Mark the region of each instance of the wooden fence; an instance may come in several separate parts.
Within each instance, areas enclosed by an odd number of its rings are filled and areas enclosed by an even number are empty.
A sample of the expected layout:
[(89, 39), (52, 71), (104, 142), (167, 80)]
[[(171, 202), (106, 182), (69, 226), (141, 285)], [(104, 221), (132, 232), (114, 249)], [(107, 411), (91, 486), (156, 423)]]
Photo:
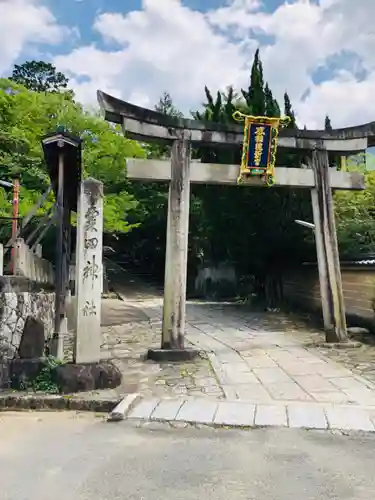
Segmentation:
[[(375, 294), (375, 260), (367, 260), (369, 261), (341, 262), (341, 271), (343, 291), (347, 317), (349, 324), (354, 324), (367, 326), (375, 331), (375, 314), (374, 310)], [(313, 264), (306, 264), (297, 269), (285, 271), (282, 278), (283, 298), (287, 301), (298, 306), (307, 311), (312, 311), (321, 312), (321, 302), (319, 282), (317, 266)]]

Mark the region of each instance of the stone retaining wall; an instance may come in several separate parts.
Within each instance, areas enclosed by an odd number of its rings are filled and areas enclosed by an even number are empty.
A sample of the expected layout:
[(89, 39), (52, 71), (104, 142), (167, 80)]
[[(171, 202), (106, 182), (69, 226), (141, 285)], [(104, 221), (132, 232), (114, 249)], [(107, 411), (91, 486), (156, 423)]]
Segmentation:
[(35, 293), (25, 292), (21, 293), (9, 292), (7, 293), (0, 293), (0, 345), (1, 349), (0, 356), (7, 357), (13, 357), (19, 346), (24, 325), (27, 317), (31, 316), (42, 321), (44, 325), (46, 340), (52, 335), (54, 322), (55, 300), (55, 293)]

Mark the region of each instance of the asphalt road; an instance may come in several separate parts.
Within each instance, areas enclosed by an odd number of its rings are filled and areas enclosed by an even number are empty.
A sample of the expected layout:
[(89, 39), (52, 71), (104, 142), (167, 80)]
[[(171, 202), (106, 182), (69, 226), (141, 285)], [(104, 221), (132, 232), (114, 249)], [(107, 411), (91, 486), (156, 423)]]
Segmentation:
[(171, 429), (164, 426), (138, 429), (128, 423), (107, 423), (96, 416), (68, 413), (0, 413), (0, 499), (5, 500), (193, 500), (278, 500), (373, 499), (375, 488), (374, 459), (375, 435), (358, 435), (345, 436), (328, 432), (312, 432), (287, 429), (258, 429), (247, 431), (196, 429)]

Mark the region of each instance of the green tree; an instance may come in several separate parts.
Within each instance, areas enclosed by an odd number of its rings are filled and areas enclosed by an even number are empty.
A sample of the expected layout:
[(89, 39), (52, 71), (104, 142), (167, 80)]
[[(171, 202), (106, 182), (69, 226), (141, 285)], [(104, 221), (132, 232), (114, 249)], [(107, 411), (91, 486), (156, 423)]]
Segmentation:
[[(164, 183), (132, 183), (131, 188), (134, 196), (138, 203), (137, 219), (139, 226), (138, 230), (119, 237), (118, 243), (114, 245), (121, 249), (122, 253), (126, 253), (129, 260), (135, 267), (139, 266), (146, 269), (162, 280), (164, 274), (165, 250), (166, 239), (165, 232), (167, 216), (168, 184)], [(164, 92), (154, 109), (162, 114), (178, 119), (182, 118), (183, 114), (176, 107), (171, 96), (168, 92)], [(162, 159), (170, 157), (171, 149), (169, 145), (152, 144), (145, 146), (148, 158)]]
[[(49, 184), (50, 180), (45, 167), (41, 144), (41, 138), (61, 125), (65, 126), (69, 131), (83, 139), (83, 156), (84, 176), (93, 176), (104, 183), (105, 197), (104, 223), (106, 232), (126, 232), (139, 225), (139, 214), (138, 203), (132, 192), (132, 187), (126, 179), (125, 170), (125, 158), (130, 157), (145, 157), (145, 152), (138, 143), (124, 138), (119, 127), (113, 127), (99, 116), (93, 115), (83, 110), (82, 106), (71, 101), (64, 93), (52, 92), (35, 92), (6, 79), (0, 79), (0, 115), (3, 123), (0, 132), (0, 179), (11, 181), (15, 175), (20, 176), (21, 190), (21, 216), (25, 215), (36, 200)], [(7, 203), (0, 208), (10, 213), (11, 207)], [(127, 219), (131, 212), (135, 223), (130, 224)], [(9, 197), (3, 193), (3, 199)]]
[(264, 90), (265, 102), (265, 115), (271, 117), (279, 117), (281, 113), (280, 112), (280, 108), (276, 99), (274, 99), (272, 92), (269, 87), (268, 83), (266, 83), (265, 86)]
[(252, 67), (251, 72), (250, 82), (249, 86), (247, 90), (242, 89), (242, 94), (245, 100), (250, 114), (257, 116), (265, 116), (266, 106), (265, 101), (264, 88), (263, 69), (259, 54), (259, 49), (257, 49), (255, 53)]
[(223, 113), (222, 104), (223, 102), (222, 97), (222, 93), (218, 91), (214, 100), (210, 90), (205, 85), (205, 94), (207, 102), (203, 104), (203, 112), (196, 111), (192, 113), (193, 117), (198, 120), (203, 121), (212, 121), (219, 122), (223, 117)]
[(374, 253), (375, 241), (375, 157), (371, 154), (366, 153), (348, 158), (346, 168), (350, 171), (359, 171), (365, 174), (366, 180), (366, 190), (357, 192), (349, 191), (336, 191), (334, 196), (335, 204), (336, 223), (340, 250), (341, 255), (348, 257), (357, 258), (362, 254)]
[[(168, 92), (164, 92), (160, 98), (158, 102), (154, 107), (155, 111), (174, 118), (178, 119), (183, 117), (183, 113), (180, 112), (176, 107), (171, 96)], [(152, 144), (151, 146), (150, 144), (146, 146), (148, 158), (152, 158), (157, 159), (165, 158), (170, 156), (171, 148), (169, 145)]]
[(178, 118), (182, 118), (184, 114), (180, 112), (175, 106), (173, 102), (173, 100), (171, 96), (168, 92), (164, 92), (159, 101), (155, 106), (155, 110), (169, 116), (177, 117)]
[[(197, 120), (202, 121), (220, 123), (234, 123), (233, 114), (236, 108), (234, 103), (235, 95), (233, 88), (229, 86), (225, 93), (223, 92), (217, 91), (215, 99), (207, 86), (203, 89), (205, 90), (206, 101), (203, 105), (203, 110), (192, 112), (193, 117)], [(230, 151), (223, 151), (223, 149), (203, 146), (194, 151), (194, 156), (200, 158), (203, 163), (221, 163), (230, 162), (233, 157), (233, 153)], [(240, 158), (240, 150), (238, 150), (238, 158)]]
[(47, 63), (43, 61), (34, 61), (27, 61), (20, 65), (15, 65), (12, 75), (10, 79), (16, 83), (22, 85), (28, 89), (37, 92), (56, 92), (67, 89), (69, 79), (62, 73), (57, 71), (55, 67), (51, 63)]
[(289, 96), (287, 92), (285, 92), (284, 97), (284, 116), (288, 116), (290, 119), (290, 121), (288, 125), (289, 128), (297, 128), (295, 116), (294, 111), (293, 111)]

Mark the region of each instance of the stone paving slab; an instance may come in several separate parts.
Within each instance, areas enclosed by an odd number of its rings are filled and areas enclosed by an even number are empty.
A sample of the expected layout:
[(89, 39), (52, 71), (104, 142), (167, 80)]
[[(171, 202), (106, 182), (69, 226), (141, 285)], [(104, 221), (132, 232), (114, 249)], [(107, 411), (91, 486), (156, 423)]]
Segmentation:
[(218, 407), (218, 403), (213, 401), (207, 400), (197, 399), (193, 398), (195, 399), (190, 399), (184, 402), (177, 414), (175, 420), (181, 421), (203, 423), (213, 423), (215, 415)]
[(256, 406), (255, 417), (255, 426), (287, 426), (287, 417), (286, 406), (282, 405), (270, 405), (260, 404)]
[(184, 403), (185, 403), (185, 399), (180, 398), (175, 400), (173, 399), (167, 399), (163, 400), (159, 403), (151, 414), (151, 418), (154, 420), (175, 420), (179, 411)]
[(223, 401), (203, 400), (199, 398), (178, 398), (171, 400), (159, 400), (152, 398), (148, 400), (142, 400), (129, 412), (128, 419), (153, 420), (172, 422), (184, 422), (210, 425), (214, 426), (239, 427), (283, 427), (313, 429), (333, 429), (375, 432), (375, 408), (365, 407), (352, 407), (345, 405), (325, 405), (314, 403), (285, 402), (278, 404), (253, 404), (241, 401)]
[[(243, 400), (254, 403), (268, 402), (272, 402), (273, 399), (270, 393), (263, 385), (259, 384), (247, 384), (245, 385), (237, 386), (235, 387), (231, 386), (236, 395), (235, 398), (228, 397), (227, 399), (234, 399)], [(226, 394), (228, 386), (226, 386)]]
[(306, 401), (312, 401), (312, 396), (296, 383), (294, 381), (288, 382), (280, 382), (272, 383), (267, 385), (267, 390), (275, 400), (283, 400)]
[(290, 405), (288, 408), (288, 417), (289, 427), (298, 428), (327, 429), (328, 424), (323, 407), (315, 406), (304, 404), (298, 404), (294, 405)]
[(375, 405), (375, 398), (374, 391), (365, 387), (359, 387), (361, 388), (349, 389), (342, 389), (343, 393), (347, 396), (347, 398), (359, 404), (366, 405)]
[(350, 399), (347, 395), (342, 392), (338, 391), (334, 392), (323, 392), (315, 393), (313, 397), (314, 397), (314, 401), (320, 402), (320, 403), (343, 404), (348, 404), (355, 403), (354, 401), (350, 400)]
[(161, 402), (156, 397), (151, 399), (145, 399), (139, 402), (139, 404), (135, 405), (129, 414), (129, 418), (140, 419), (149, 419), (157, 406)]
[(279, 367), (274, 368), (254, 368), (253, 371), (254, 373), (265, 386), (269, 384), (280, 382), (294, 382), (289, 375)]
[(342, 390), (355, 389), (362, 388), (364, 384), (364, 382), (359, 380), (355, 377), (351, 376), (346, 376), (342, 377), (338, 377), (330, 378), (328, 380), (335, 386), (341, 389)]
[(324, 378), (318, 374), (302, 375), (294, 377), (296, 383), (309, 393), (326, 392), (331, 392), (335, 391), (338, 387), (334, 385), (328, 380)]
[(255, 405), (250, 403), (236, 402), (230, 402), (226, 401), (221, 403), (218, 407), (213, 423), (219, 425), (244, 426), (254, 426), (255, 410)]
[(327, 419), (331, 428), (337, 428), (345, 430), (353, 430), (374, 431), (374, 426), (371, 421), (371, 417), (370, 413), (366, 411), (359, 408), (342, 408), (338, 406), (326, 408), (326, 413)]

